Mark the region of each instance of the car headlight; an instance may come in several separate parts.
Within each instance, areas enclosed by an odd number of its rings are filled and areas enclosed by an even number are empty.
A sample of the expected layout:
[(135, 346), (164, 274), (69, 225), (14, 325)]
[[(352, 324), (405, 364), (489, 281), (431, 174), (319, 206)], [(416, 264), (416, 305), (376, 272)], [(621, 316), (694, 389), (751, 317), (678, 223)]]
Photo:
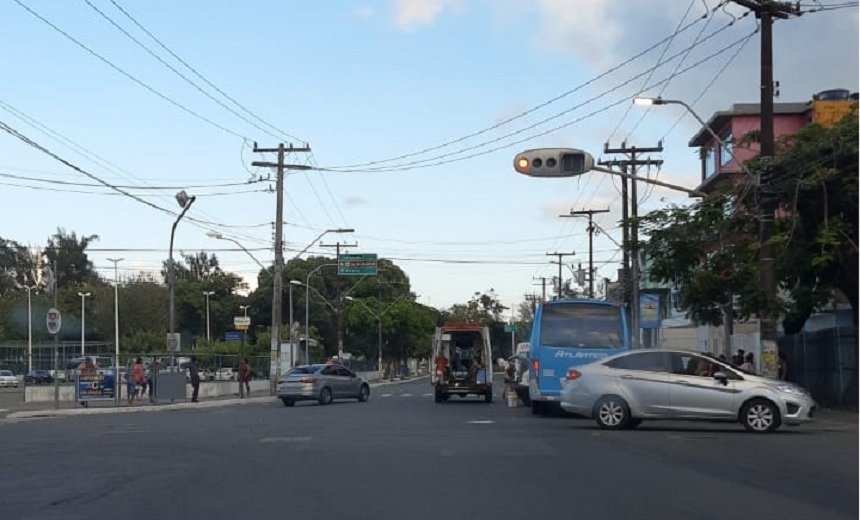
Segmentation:
[(806, 395), (806, 392), (802, 389), (798, 387), (791, 385), (777, 385), (777, 389), (782, 392), (794, 395)]

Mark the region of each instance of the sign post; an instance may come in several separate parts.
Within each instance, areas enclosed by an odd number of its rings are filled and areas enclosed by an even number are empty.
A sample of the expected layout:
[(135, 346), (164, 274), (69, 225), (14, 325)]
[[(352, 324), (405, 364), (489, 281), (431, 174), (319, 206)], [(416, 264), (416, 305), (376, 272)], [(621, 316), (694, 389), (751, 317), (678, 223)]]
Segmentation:
[[(47, 331), (54, 336), (54, 404), (54, 408), (59, 408), (59, 384), (58, 347), (59, 335), (62, 325), (62, 319), (60, 311), (56, 308), (48, 308), (46, 319), (46, 323)], [(55, 299), (56, 301), (56, 292)]]

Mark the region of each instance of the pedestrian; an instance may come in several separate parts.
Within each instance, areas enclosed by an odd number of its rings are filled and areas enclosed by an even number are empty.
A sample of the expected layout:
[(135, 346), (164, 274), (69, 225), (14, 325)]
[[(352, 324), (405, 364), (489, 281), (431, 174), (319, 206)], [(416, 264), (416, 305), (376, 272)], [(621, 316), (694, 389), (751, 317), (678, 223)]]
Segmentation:
[(133, 400), (133, 395), (138, 393), (138, 392), (146, 383), (145, 371), (142, 358), (138, 357), (135, 362), (132, 368), (132, 376), (134, 384), (134, 391), (129, 398), (129, 404), (132, 404)]
[(191, 356), (190, 360), (187, 366), (189, 373), (190, 380), (192, 387), (192, 395), (191, 402), (198, 403), (198, 396), (199, 392), (200, 380), (196, 356)]
[(238, 369), (237, 379), (239, 384), (239, 394), (240, 398), (245, 398), (246, 394), (250, 396), (250, 388), (251, 368), (247, 358), (243, 358), (240, 362)]
[(788, 372), (788, 360), (785, 354), (780, 351), (778, 355), (778, 378), (781, 380), (786, 380)]
[[(97, 368), (93, 361), (91, 357), (86, 357), (78, 366), (79, 376), (93, 376), (97, 374)], [(82, 407), (88, 407), (88, 402), (85, 400), (81, 400), (80, 403)]]
[(740, 369), (750, 373), (755, 373), (754, 358), (754, 354), (751, 352), (746, 354), (744, 361), (740, 366)]

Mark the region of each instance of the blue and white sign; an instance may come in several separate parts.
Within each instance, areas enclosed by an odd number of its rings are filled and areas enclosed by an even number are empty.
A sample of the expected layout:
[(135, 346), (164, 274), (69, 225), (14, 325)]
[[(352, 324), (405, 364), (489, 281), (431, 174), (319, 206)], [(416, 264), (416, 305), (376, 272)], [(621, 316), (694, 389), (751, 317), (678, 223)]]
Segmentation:
[(661, 327), (661, 307), (660, 296), (657, 294), (649, 294), (640, 294), (640, 310), (639, 314), (640, 328), (645, 329), (656, 329)]

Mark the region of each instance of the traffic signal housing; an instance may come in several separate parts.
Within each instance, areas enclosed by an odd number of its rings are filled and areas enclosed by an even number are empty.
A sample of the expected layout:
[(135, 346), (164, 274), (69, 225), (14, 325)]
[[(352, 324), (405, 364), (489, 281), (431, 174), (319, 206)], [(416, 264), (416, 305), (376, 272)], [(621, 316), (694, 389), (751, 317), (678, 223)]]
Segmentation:
[(514, 168), (519, 173), (535, 177), (565, 177), (578, 176), (591, 170), (594, 165), (594, 158), (589, 154), (581, 150), (568, 148), (544, 148), (523, 151), (514, 157)]

